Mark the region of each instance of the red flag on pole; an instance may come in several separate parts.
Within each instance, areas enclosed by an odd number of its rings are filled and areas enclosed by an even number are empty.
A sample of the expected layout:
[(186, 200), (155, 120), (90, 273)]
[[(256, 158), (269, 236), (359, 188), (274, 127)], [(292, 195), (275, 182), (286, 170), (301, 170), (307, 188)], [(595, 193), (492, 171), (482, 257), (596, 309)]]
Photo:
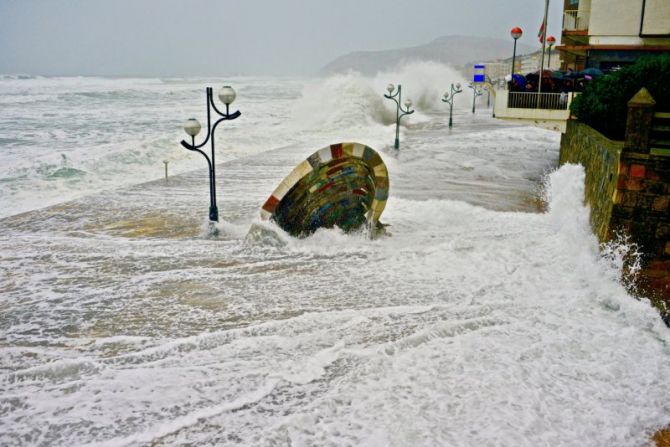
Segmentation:
[(540, 27), (538, 34), (538, 38), (540, 43), (544, 43), (545, 35), (545, 22), (543, 21)]

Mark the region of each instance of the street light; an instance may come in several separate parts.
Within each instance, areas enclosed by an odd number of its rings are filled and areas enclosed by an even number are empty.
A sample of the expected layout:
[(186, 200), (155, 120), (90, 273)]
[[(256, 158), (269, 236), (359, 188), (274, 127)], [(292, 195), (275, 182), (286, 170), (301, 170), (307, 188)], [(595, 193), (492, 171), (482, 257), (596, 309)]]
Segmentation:
[(453, 100), (455, 94), (462, 93), (461, 85), (459, 82), (455, 85), (452, 83), (450, 87), (450, 92), (445, 92), (443, 96), (442, 101), (449, 104), (449, 120), (448, 127), (451, 128), (452, 126), (452, 120)]
[(515, 69), (515, 60), (516, 48), (517, 40), (521, 37), (523, 33), (521, 28), (519, 27), (514, 27), (513, 29), (512, 27), (510, 34), (513, 39), (514, 39), (514, 48), (513, 52), (512, 69), (511, 73), (513, 76)]
[(384, 94), (384, 97), (392, 100), (396, 103), (397, 107), (396, 114), (396, 131), (395, 142), (394, 146), (397, 151), (399, 148), (399, 128), (400, 120), (403, 116), (408, 115), (414, 113), (414, 110), (410, 110), (412, 103), (411, 99), (407, 99), (404, 103), (405, 109), (402, 108), (401, 103), (401, 85), (397, 85), (397, 90), (395, 94), (392, 92), (395, 90), (395, 86), (393, 84), (389, 84), (387, 87), (388, 94)]
[(474, 115), (475, 111), (475, 101), (477, 96), (482, 96), (483, 92), (480, 87), (477, 86), (472, 83), (469, 83), (468, 87), (473, 89), (473, 97), (472, 112)]
[(551, 69), (550, 61), (551, 57), (551, 54), (552, 48), (556, 41), (555, 37), (553, 36), (549, 36), (546, 41), (548, 46), (549, 46), (548, 59), (548, 65), (547, 67), (550, 71)]
[[(210, 192), (210, 199), (209, 218), (210, 222), (219, 221), (218, 210), (216, 202), (215, 173), (215, 146), (214, 133), (218, 125), (223, 121), (237, 119), (241, 114), (239, 111), (229, 114), (229, 107), (236, 97), (235, 91), (229, 86), (223, 86), (217, 95), (221, 101), (226, 107), (226, 112), (222, 113), (216, 106), (213, 99), (212, 87), (206, 87), (207, 125), (207, 135), (202, 143), (196, 145), (195, 138), (199, 133), (202, 127), (198, 120), (194, 118), (188, 119), (183, 126), (184, 130), (191, 138), (191, 143), (182, 140), (181, 145), (189, 150), (198, 152), (204, 156), (208, 163), (209, 170)], [(200, 149), (210, 140), (211, 150), (211, 158), (204, 152)], [(211, 119), (211, 108), (221, 117), (212, 126)]]
[(487, 91), (487, 108), (491, 107), (490, 106), (490, 97), (491, 89), (493, 89), (493, 84), (489, 76), (485, 75), (486, 84), (482, 87), (483, 91)]

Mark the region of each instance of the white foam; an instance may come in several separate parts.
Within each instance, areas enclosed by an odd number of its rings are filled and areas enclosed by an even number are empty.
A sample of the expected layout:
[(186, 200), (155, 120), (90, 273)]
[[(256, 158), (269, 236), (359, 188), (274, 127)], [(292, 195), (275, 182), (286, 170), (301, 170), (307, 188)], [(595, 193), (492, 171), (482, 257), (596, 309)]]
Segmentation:
[[(328, 142), (308, 143), (312, 138), (328, 140), (346, 127), (370, 140), (393, 137), (392, 126), (358, 115), (353, 121), (338, 111), (312, 109), (315, 122), (325, 124), (323, 133), (305, 121), (289, 127), (284, 119), (338, 86), (347, 86), (366, 99), (360, 110), (374, 111), (388, 79), (368, 80), (349, 75), (312, 87), (267, 106), (274, 111), (288, 104), (287, 113), (273, 116), (280, 133), (296, 140), (264, 158), (241, 159), (234, 165), (249, 182), (225, 185), (231, 219), (221, 219), (218, 236), (174, 239), (117, 237), (97, 228), (82, 230), (78, 215), (55, 216), (50, 222), (14, 221), (0, 234), (0, 268), (13, 274), (0, 277), (0, 303), (6, 343), (0, 347), (0, 440), (1, 444), (112, 445), (172, 444), (311, 445), (645, 445), (654, 430), (667, 424), (670, 388), (670, 337), (657, 312), (645, 301), (633, 298), (619, 279), (626, 244), (612, 244), (603, 255), (588, 225), (581, 166), (565, 166), (550, 174), (545, 188), (549, 202), (547, 212), (499, 212), (475, 195), (491, 185), (518, 193), (536, 182), (556, 160), (558, 137), (550, 132), (484, 121), (488, 117), (460, 115), (453, 133), (444, 129), (444, 114), (432, 118), (425, 130), (408, 127), (399, 156), (380, 148), (389, 170), (392, 191), (382, 218), (391, 236), (370, 240), (361, 234), (322, 229), (307, 239), (293, 239), (270, 222), (259, 222), (257, 210), (285, 171)], [(228, 141), (263, 140), (267, 122), (250, 120), (229, 129)], [(188, 97), (201, 94), (200, 81), (177, 81), (156, 87), (154, 79), (140, 89), (169, 89)], [(137, 194), (131, 212), (122, 206), (100, 218), (125, 219), (128, 213), (152, 208), (156, 196)], [(192, 212), (203, 194), (185, 189), (180, 212)], [(277, 83), (259, 81), (259, 103)], [(143, 156), (128, 149), (134, 171)], [(256, 180), (261, 165), (273, 171)], [(468, 194), (451, 193), (462, 182)], [(247, 124), (256, 131), (243, 138)], [(485, 133), (470, 125), (487, 125)], [(259, 228), (245, 236), (251, 223)]]

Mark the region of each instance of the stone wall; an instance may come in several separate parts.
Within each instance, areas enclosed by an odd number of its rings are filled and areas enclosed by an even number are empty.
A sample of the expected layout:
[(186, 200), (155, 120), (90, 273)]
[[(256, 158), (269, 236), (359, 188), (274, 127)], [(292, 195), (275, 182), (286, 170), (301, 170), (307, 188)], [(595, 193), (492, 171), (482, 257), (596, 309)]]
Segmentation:
[(591, 225), (595, 234), (602, 243), (611, 238), (610, 223), (614, 201), (619, 176), (620, 158), (623, 147), (623, 142), (610, 140), (587, 125), (571, 119), (567, 124), (566, 132), (562, 136), (559, 162), (561, 165), (567, 163), (579, 164), (584, 166), (586, 174), (585, 195), (585, 200), (591, 209)]
[(640, 276), (640, 284), (643, 288), (651, 291), (670, 306), (670, 156), (628, 152), (624, 151), (621, 160), (618, 187), (610, 223), (611, 229), (622, 231), (631, 236), (634, 242), (640, 246), (644, 255), (643, 269)]
[(601, 242), (611, 240), (619, 234), (627, 235), (631, 241), (637, 244), (643, 254), (642, 269), (638, 277), (638, 284), (643, 292), (663, 311), (666, 321), (670, 322), (670, 150), (654, 148), (654, 140), (649, 138), (653, 123), (653, 100), (644, 88), (630, 101), (625, 141), (612, 141), (588, 126), (573, 120), (569, 121), (561, 140), (560, 164), (575, 163), (583, 165), (586, 172), (585, 199), (591, 210), (591, 222), (593, 230)]

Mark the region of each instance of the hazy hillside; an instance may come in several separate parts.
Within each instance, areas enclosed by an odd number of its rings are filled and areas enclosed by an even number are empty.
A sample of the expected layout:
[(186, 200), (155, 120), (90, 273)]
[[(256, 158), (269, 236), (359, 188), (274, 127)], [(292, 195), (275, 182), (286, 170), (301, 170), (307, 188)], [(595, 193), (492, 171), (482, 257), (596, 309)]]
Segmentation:
[[(512, 39), (500, 39), (483, 37), (445, 36), (436, 39), (428, 44), (420, 46), (398, 49), (378, 51), (359, 51), (347, 54), (339, 57), (325, 66), (320, 70), (320, 74), (329, 74), (354, 70), (367, 75), (373, 75), (379, 71), (393, 68), (403, 62), (417, 60), (428, 60), (444, 63), (456, 67), (461, 67), (467, 63), (479, 61), (488, 61), (512, 57), (513, 43)], [(517, 55), (529, 52), (536, 49), (522, 44), (517, 44)]]

